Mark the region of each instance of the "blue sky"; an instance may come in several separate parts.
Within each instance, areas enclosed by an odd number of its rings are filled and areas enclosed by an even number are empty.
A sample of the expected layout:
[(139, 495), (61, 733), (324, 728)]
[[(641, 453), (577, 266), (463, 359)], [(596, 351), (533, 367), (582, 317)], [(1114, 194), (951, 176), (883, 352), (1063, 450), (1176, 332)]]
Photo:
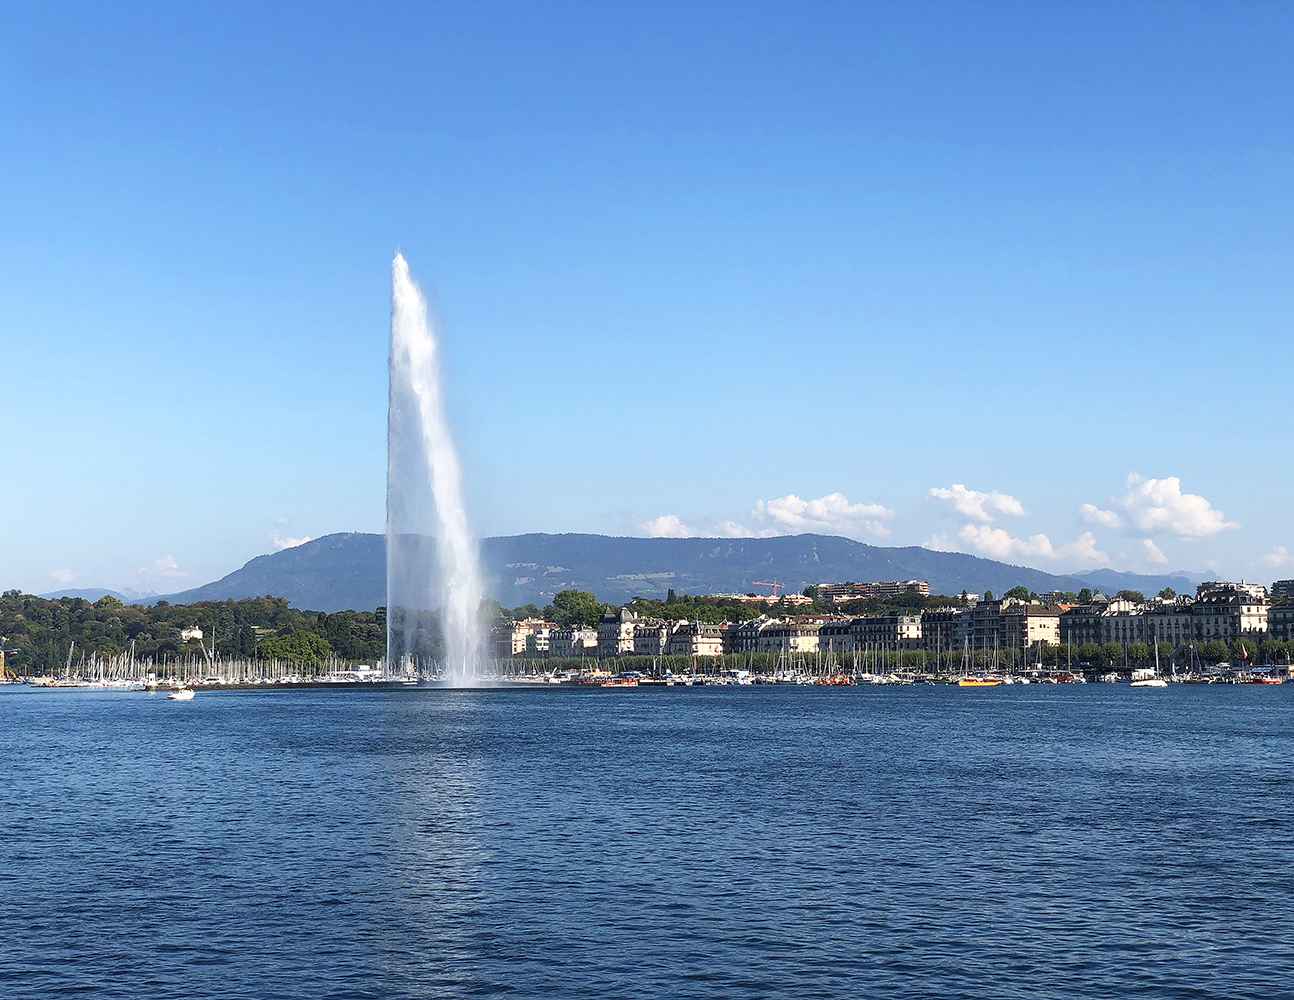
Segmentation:
[(0, 15), (0, 326), (6, 423), (0, 561), (5, 587), (110, 586), (169, 592), (208, 581), (291, 539), (382, 527), (389, 263), (398, 248), (436, 300), (445, 326), (448, 392), (478, 532), (587, 531), (623, 534), (835, 530), (870, 542), (955, 548), (1057, 571), (1105, 565), (1144, 571), (1186, 569), (1261, 580), (1294, 574), (1294, 523), (1284, 418), (1292, 362), (1293, 9), (1283, 4), (746, 4), (9, 4)]

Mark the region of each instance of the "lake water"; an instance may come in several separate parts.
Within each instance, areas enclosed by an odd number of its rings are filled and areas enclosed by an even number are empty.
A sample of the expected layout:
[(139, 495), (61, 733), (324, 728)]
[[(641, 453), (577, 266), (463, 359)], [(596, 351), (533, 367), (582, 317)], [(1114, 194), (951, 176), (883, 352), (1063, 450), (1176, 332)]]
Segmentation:
[(965, 689), (934, 687), (871, 689), (736, 688), (608, 691), (310, 691), (202, 693), (185, 705), (155, 695), (0, 689), (0, 996), (197, 998), (648, 997), (1270, 997), (1294, 995), (1294, 687), (1084, 686)]

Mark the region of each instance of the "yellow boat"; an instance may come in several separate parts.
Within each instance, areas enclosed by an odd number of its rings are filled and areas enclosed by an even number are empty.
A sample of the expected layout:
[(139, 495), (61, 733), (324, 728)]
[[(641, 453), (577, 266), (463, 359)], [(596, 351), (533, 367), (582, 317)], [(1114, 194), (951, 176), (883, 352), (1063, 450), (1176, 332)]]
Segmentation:
[(958, 687), (989, 687), (998, 686), (1002, 684), (1001, 678), (975, 677), (963, 677), (958, 680)]

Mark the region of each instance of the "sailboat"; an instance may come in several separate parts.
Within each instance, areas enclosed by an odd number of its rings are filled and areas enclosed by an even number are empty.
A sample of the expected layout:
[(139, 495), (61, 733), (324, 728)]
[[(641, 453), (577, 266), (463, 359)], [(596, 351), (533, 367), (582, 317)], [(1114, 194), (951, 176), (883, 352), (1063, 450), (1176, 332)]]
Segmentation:
[(1169, 686), (1168, 681), (1158, 676), (1160, 667), (1159, 666), (1158, 643), (1157, 636), (1154, 643), (1155, 653), (1155, 677), (1132, 681), (1130, 686), (1135, 687), (1160, 688), (1166, 688)]
[(993, 677), (982, 675), (973, 675), (965, 672), (970, 664), (970, 656), (968, 644), (964, 643), (963, 656), (963, 676), (959, 678), (957, 683), (959, 687), (991, 687), (1001, 685), (1002, 681), (1001, 677)]

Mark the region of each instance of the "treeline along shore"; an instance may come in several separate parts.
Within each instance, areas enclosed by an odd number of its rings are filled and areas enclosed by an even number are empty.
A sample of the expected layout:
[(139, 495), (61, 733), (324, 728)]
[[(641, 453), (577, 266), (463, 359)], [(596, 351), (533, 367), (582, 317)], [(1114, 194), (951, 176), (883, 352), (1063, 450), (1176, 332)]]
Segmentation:
[(13, 676), (57, 676), (93, 661), (129, 660), (158, 667), (173, 663), (221, 658), (307, 665), (373, 663), (386, 654), (386, 609), (329, 613), (294, 610), (285, 599), (270, 597), (179, 605), (165, 603), (128, 605), (109, 595), (92, 603), (80, 598), (44, 599), (12, 589), (0, 595), (0, 627), (7, 670)]
[[(954, 675), (971, 670), (1041, 670), (1091, 673), (1153, 667), (1163, 673), (1270, 670), (1287, 675), (1294, 650), (1294, 581), (1278, 581), (1271, 590), (1247, 584), (1203, 583), (1195, 595), (1080, 592), (1037, 595), (1019, 586), (1002, 595), (929, 595), (928, 588), (856, 599), (827, 596), (814, 587), (776, 599), (744, 595), (679, 595), (609, 605), (588, 591), (562, 590), (543, 608), (531, 603), (510, 610), (488, 600), (481, 607), (482, 633), (488, 636), (482, 673), (505, 678), (591, 669), (644, 673), (800, 670)], [(283, 597), (189, 603), (126, 604), (110, 595), (93, 602), (73, 597), (47, 599), (11, 590), (0, 595), (0, 661), (5, 679), (71, 676), (171, 677), (304, 678), (355, 671), (368, 664), (386, 677), (387, 608), (329, 613), (294, 609)], [(436, 613), (395, 611), (390, 627), (411, 637), (411, 664), (396, 664), (399, 674), (437, 675), (444, 647)]]

